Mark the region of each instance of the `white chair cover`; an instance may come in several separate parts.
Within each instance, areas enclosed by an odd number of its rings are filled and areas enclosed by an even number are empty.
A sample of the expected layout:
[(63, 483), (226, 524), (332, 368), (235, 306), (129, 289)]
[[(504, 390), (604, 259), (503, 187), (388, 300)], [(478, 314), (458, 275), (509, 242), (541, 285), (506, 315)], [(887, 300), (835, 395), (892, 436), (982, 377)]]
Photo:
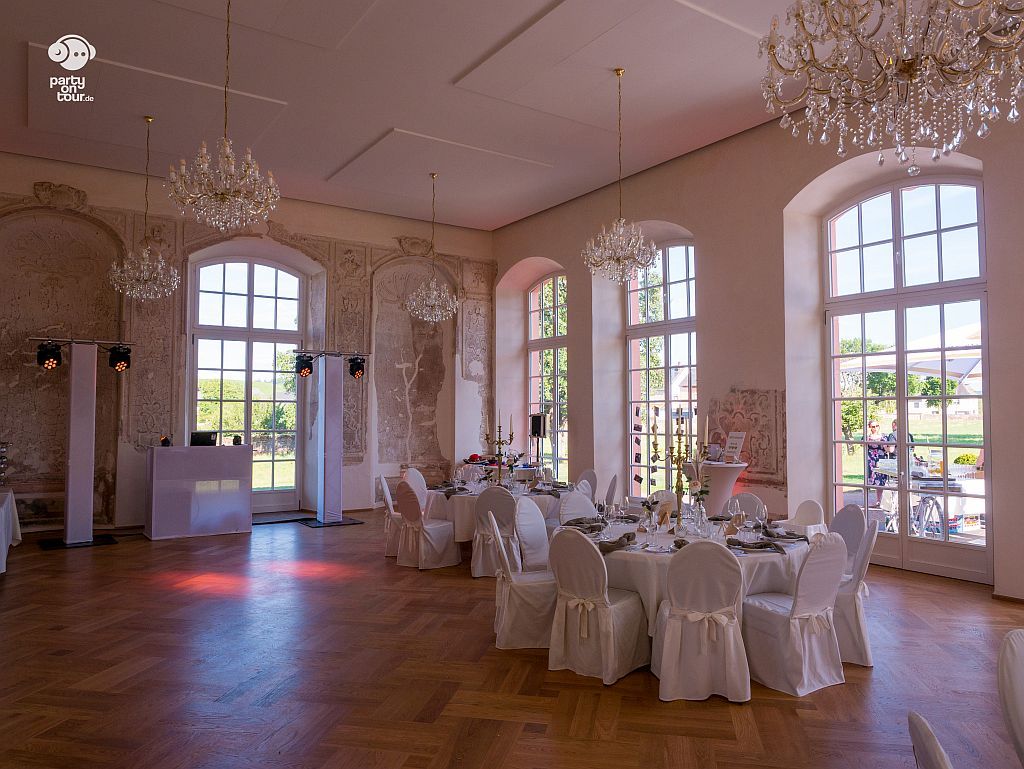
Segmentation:
[(410, 486), (414, 491), (419, 502), (421, 510), (426, 509), (427, 503), (427, 485), (424, 477), (420, 471), (414, 467), (407, 467), (403, 474), (403, 478)]
[(708, 541), (696, 541), (673, 555), (668, 570), (668, 599), (661, 603), (657, 618), (650, 671), (660, 679), (659, 698), (665, 701), (680, 699), (703, 700), (716, 693), (736, 703), (750, 700), (750, 679), (739, 619), (743, 588), (742, 572), (736, 556), (720, 544)]
[(471, 464), (463, 464), (460, 469), (459, 473), (462, 480), (468, 483), (473, 483), (479, 481), (486, 473), (485, 468), (479, 465)]
[(383, 499), (385, 504), (384, 521), (385, 557), (397, 557), (401, 529), (405, 521), (395, 508), (386, 478), (382, 473), (379, 477), (381, 486)]
[(590, 491), (588, 495), (592, 502), (594, 499), (593, 495), (597, 488), (597, 476), (594, 469), (586, 469), (581, 473), (576, 482), (577, 490), (583, 491), (580, 487), (582, 483), (586, 482)]
[(477, 498), (475, 505), (476, 526), (472, 542), (471, 573), (473, 577), (494, 576), (500, 565), (497, 548), (498, 544), (494, 538), (489, 525), (488, 513), (492, 511), (499, 525), (512, 564), (516, 571), (521, 570), (520, 548), (515, 529), (516, 501), (508, 489), (498, 486), (493, 486), (484, 490)]
[[(497, 553), (500, 565), (497, 570), (495, 627), (497, 649), (548, 648), (557, 596), (557, 586), (551, 571), (520, 572), (510, 561), (504, 544), (498, 544)], [(487, 512), (488, 527), (496, 542), (501, 543), (505, 541), (494, 515)]]
[(834, 613), (834, 623), (842, 661), (872, 668), (873, 662), (866, 616), (864, 610), (863, 601), (868, 594), (865, 578), (870, 562), (871, 553), (878, 535), (877, 527), (872, 527), (862, 539), (860, 548), (855, 556), (852, 575), (844, 577), (837, 595)]
[(543, 514), (535, 502), (527, 496), (521, 496), (517, 503), (515, 521), (515, 528), (521, 552), (522, 564), (522, 570), (526, 572), (545, 571), (549, 570), (549, 544), (548, 535)]
[(667, 490), (660, 490), (652, 493), (648, 498), (648, 502), (653, 505), (656, 511), (660, 503), (665, 501), (670, 502), (672, 511), (675, 512), (678, 510), (678, 500), (674, 492)]
[(603, 558), (595, 545), (576, 529), (560, 529), (555, 534), (550, 545), (550, 562), (558, 587), (558, 594), (551, 634), (549, 656), (549, 670), (571, 669), (579, 675), (600, 677), (605, 684), (611, 684), (631, 671), (647, 664), (650, 659), (650, 642), (647, 632), (646, 616), (639, 595), (635, 592), (608, 588), (607, 570)]
[(848, 561), (846, 573), (852, 573), (867, 526), (863, 510), (857, 504), (849, 504), (840, 509), (833, 518), (828, 527), (829, 531), (837, 533), (842, 536), (847, 547)]
[(398, 484), (397, 494), (398, 506), (405, 523), (401, 530), (397, 561), (398, 565), (416, 567), (420, 569), (440, 568), (459, 564), (462, 560), (459, 547), (454, 538), (454, 526), (452, 521), (425, 519), (415, 491), (405, 480)]
[(1024, 629), (1018, 629), (1009, 632), (1004, 638), (1000, 648), (998, 662), (998, 686), (1004, 718), (1014, 744), (1020, 762), (1024, 766)]
[(936, 737), (928, 722), (916, 712), (910, 711), (908, 715), (908, 725), (916, 762), (918, 769), (953, 769), (952, 763)]
[(747, 492), (741, 492), (734, 495), (732, 498), (737, 500), (744, 515), (747, 520), (756, 520), (758, 514), (760, 510), (766, 510), (764, 503), (757, 495)]
[(597, 516), (596, 508), (587, 495), (578, 490), (562, 492), (560, 499), (559, 518), (560, 524), (576, 518)]
[(606, 509), (611, 507), (616, 501), (615, 495), (617, 490), (617, 474), (614, 474), (611, 479), (607, 489), (604, 501), (606, 506)]
[(827, 533), (827, 528), (824, 524), (824, 513), (820, 504), (814, 500), (806, 500), (801, 502), (792, 518), (779, 521), (778, 523), (788, 530), (810, 536), (819, 533)]
[(743, 603), (743, 640), (751, 653), (748, 658), (751, 677), (765, 686), (797, 696), (803, 696), (819, 689), (845, 681), (833, 619), (833, 611), (846, 560), (845, 545), (840, 535), (831, 533), (814, 537), (797, 577), (793, 595), (781, 593), (760, 593), (747, 596)]

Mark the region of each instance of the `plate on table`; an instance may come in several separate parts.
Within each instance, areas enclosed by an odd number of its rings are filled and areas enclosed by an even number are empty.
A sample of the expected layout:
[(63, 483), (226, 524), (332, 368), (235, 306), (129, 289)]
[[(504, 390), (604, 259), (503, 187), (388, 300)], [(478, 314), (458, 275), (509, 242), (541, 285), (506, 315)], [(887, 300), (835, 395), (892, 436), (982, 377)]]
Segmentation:
[(661, 545), (657, 545), (653, 546), (649, 546), (645, 551), (649, 553), (662, 554), (666, 554), (670, 553), (675, 552), (675, 548), (671, 546)]

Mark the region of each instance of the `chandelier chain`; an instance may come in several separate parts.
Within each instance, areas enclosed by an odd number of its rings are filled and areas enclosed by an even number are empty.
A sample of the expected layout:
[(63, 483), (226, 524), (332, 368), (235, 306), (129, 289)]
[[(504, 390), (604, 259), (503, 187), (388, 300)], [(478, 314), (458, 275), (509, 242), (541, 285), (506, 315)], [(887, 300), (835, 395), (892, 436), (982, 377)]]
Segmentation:
[(618, 145), (617, 149), (618, 159), (617, 179), (618, 197), (618, 218), (622, 219), (622, 151), (623, 141), (622, 118), (622, 77), (624, 73), (624, 69), (620, 67), (615, 69), (615, 73), (617, 78), (617, 125)]
[(229, 88), (230, 77), (231, 32), (230, 34), (231, 22), (231, 0), (227, 0), (226, 7), (226, 18), (225, 79), (223, 98), (224, 104), (224, 123), (223, 134), (225, 141), (228, 137)]
[(150, 141), (151, 125), (153, 120), (153, 116), (145, 115), (146, 127), (146, 155), (145, 170), (144, 193), (144, 225), (143, 230), (144, 236), (148, 231), (149, 195), (150, 157)]

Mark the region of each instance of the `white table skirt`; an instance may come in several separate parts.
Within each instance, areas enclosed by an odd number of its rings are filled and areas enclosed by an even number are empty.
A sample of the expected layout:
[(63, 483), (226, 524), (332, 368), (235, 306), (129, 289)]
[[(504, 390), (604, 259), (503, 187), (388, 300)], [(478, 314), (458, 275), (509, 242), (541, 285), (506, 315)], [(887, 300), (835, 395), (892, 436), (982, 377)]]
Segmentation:
[[(640, 595), (648, 620), (648, 632), (653, 637), (659, 605), (667, 597), (667, 582), (669, 562), (674, 553), (663, 554), (621, 550), (608, 554), (605, 558), (610, 587), (634, 591)], [(785, 545), (788, 554), (783, 555), (776, 552), (752, 553), (737, 556), (743, 577), (744, 594), (763, 592), (789, 592), (808, 548), (806, 543), (800, 542)], [(610, 537), (616, 537), (628, 530), (635, 530), (635, 525), (611, 525), (607, 531)], [(658, 534), (657, 541), (659, 545), (671, 545), (674, 535)]]
[(6, 569), (6, 564), (9, 547), (16, 546), (21, 543), (21, 532), (13, 492), (9, 490), (1, 490), (0, 495), (0, 573), (4, 573)]
[[(428, 491), (427, 508), (427, 516), (436, 519), (453, 521), (456, 542), (472, 541), (476, 529), (475, 508), (478, 495), (468, 494), (458, 494), (446, 499), (444, 493), (439, 491)], [(529, 495), (534, 500), (545, 517), (556, 515), (560, 501), (557, 497), (546, 495)]]

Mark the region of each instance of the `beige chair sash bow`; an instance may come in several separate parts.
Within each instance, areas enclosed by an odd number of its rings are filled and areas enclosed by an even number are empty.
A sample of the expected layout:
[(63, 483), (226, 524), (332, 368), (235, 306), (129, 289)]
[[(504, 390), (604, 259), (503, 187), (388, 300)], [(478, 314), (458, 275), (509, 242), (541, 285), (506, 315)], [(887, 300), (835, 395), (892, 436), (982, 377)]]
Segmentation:
[(731, 624), (735, 624), (737, 620), (735, 609), (731, 607), (727, 607), (710, 612), (706, 612), (672, 609), (671, 614), (680, 617), (685, 621), (703, 624), (704, 631), (701, 635), (701, 653), (706, 653), (708, 642), (718, 642), (718, 627), (726, 627)]
[(810, 631), (813, 634), (821, 632), (826, 632), (832, 628), (832, 613), (831, 609), (827, 609), (818, 613), (810, 613), (796, 616), (792, 619), (799, 620), (806, 620)]
[(567, 601), (567, 605), (569, 609), (577, 609), (579, 613), (579, 632), (580, 638), (585, 639), (589, 638), (589, 613), (595, 609), (597, 605), (593, 599), (577, 597), (563, 594)]

